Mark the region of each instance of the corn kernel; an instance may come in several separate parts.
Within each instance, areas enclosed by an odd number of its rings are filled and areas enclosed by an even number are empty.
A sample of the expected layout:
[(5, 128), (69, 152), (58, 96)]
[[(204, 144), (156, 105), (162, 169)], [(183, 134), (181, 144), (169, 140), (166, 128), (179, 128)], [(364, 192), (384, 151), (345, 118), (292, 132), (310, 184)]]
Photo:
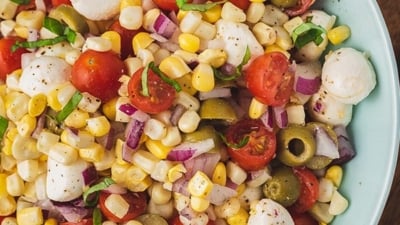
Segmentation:
[(190, 199), (190, 205), (193, 210), (197, 212), (205, 212), (208, 208), (210, 205), (210, 201), (204, 198), (195, 196), (191, 196)]
[(159, 69), (169, 77), (173, 79), (175, 79), (181, 77), (190, 72), (191, 72), (191, 70), (187, 64), (183, 61), (183, 59), (175, 55), (171, 55), (164, 59), (160, 62)]
[(93, 135), (97, 137), (106, 135), (110, 130), (111, 129), (111, 125), (107, 118), (104, 116), (97, 116), (99, 117), (90, 118), (86, 120), (87, 124), (86, 129)]
[(200, 62), (193, 71), (192, 78), (192, 85), (195, 89), (199, 91), (206, 92), (211, 91), (214, 87), (215, 85), (214, 72), (212, 68), (209, 64), (201, 63)]
[(134, 5), (132, 6), (127, 6), (123, 8), (120, 12), (119, 19), (121, 26), (129, 30), (134, 30), (138, 29), (142, 26), (143, 20), (143, 8), (140, 6)]
[(94, 96), (87, 92), (83, 92), (81, 93), (82, 97), (78, 104), (78, 108), (85, 111), (89, 113), (95, 113), (99, 108), (101, 104), (102, 103), (100, 99)]
[(121, 164), (115, 161), (112, 165), (111, 168), (111, 178), (117, 183), (124, 184), (126, 181), (126, 172), (129, 168), (131, 166), (127, 163), (123, 164)]
[(210, 193), (213, 187), (213, 183), (212, 182), (204, 172), (198, 171), (197, 171), (193, 177), (189, 180), (188, 186), (188, 190), (190, 194), (197, 197), (201, 197), (206, 198)]
[(20, 121), (17, 122), (17, 127), (18, 133), (22, 136), (26, 136), (31, 135), (31, 133), (35, 130), (37, 122), (35, 117), (33, 117), (28, 114), (26, 114), (26, 115), (22, 117)]
[(329, 40), (332, 44), (336, 45), (340, 44), (350, 37), (351, 33), (351, 31), (349, 27), (345, 25), (340, 25), (342, 26), (338, 26), (328, 31), (327, 36)]
[(53, 145), (49, 152), (48, 156), (54, 160), (60, 163), (67, 165), (77, 160), (78, 158), (78, 150), (66, 144), (62, 143), (55, 143), (57, 144)]
[(280, 47), (285, 50), (291, 50), (289, 49), (293, 48), (294, 44), (292, 39), (288, 32), (282, 27), (280, 26), (275, 26), (273, 27), (276, 33), (276, 40), (275, 44), (276, 44)]
[(63, 107), (58, 99), (58, 88), (53, 88), (47, 95), (47, 103), (49, 107), (55, 111), (61, 111)]
[(177, 164), (168, 170), (168, 174), (167, 174), (169, 183), (170, 182), (174, 182), (183, 176), (184, 173), (186, 173), (186, 168), (180, 163), (178, 164)]
[(72, 130), (68, 128), (67, 128), (62, 131), (60, 138), (62, 143), (64, 143), (71, 146), (75, 148), (83, 148), (87, 147), (91, 145), (95, 142), (95, 138), (92, 134), (87, 131), (83, 130), (78, 130), (78, 132), (77, 133)]
[(247, 22), (252, 23), (256, 23), (261, 20), (261, 19), (264, 14), (265, 10), (265, 5), (262, 3), (264, 2), (251, 2), (246, 12), (246, 18)]
[(39, 30), (42, 26), (45, 17), (45, 13), (43, 11), (37, 10), (24, 10), (26, 11), (21, 11), (16, 17), (16, 22), (17, 24), (25, 27), (30, 28), (37, 30)]
[(116, 103), (118, 98), (113, 98), (102, 105), (102, 111), (105, 116), (110, 120), (115, 120), (116, 112)]
[(2, 197), (0, 197), (0, 203), (1, 201), (0, 208), (0, 216), (8, 216), (14, 213), (16, 210), (17, 205), (14, 197), (9, 195), (8, 196)]
[(261, 45), (266, 45), (268, 46), (274, 44), (276, 40), (276, 33), (274, 29), (266, 24), (261, 22), (258, 23), (257, 23), (253, 26), (252, 30), (256, 38)]
[(148, 139), (145, 143), (146, 148), (155, 156), (160, 159), (166, 159), (167, 157), (167, 156), (172, 148), (170, 146), (166, 146), (162, 144), (160, 140), (156, 140)]
[(117, 194), (110, 194), (105, 200), (104, 204), (108, 211), (109, 211), (118, 218), (123, 218), (129, 210), (130, 206), (128, 203), (121, 195)]
[(149, 190), (149, 193), (151, 197), (151, 201), (155, 203), (156, 204), (163, 205), (161, 204), (166, 204), (170, 201), (172, 196), (172, 192), (164, 188), (162, 183), (156, 182), (155, 182)]
[(222, 6), (221, 17), (224, 19), (229, 21), (236, 22), (240, 23), (246, 21), (246, 14), (238, 7), (232, 3), (231, 2), (227, 2)]
[(24, 208), (19, 210), (17, 214), (17, 221), (19, 225), (39, 225), (43, 224), (43, 220), (44, 222), (42, 211), (40, 207), (27, 207), (29, 208)]
[(202, 15), (200, 12), (194, 11), (188, 11), (184, 16), (180, 22), (179, 26), (182, 32), (185, 33), (194, 33), (202, 21)]
[(196, 111), (192, 110), (186, 110), (181, 116), (179, 120), (178, 121), (178, 126), (179, 130), (185, 133), (190, 133), (195, 131), (198, 127), (201, 120), (200, 116), (199, 115)]
[(43, 113), (47, 105), (47, 96), (41, 93), (36, 95), (35, 95), (29, 100), (28, 107), (28, 114), (33, 117), (39, 116), (39, 115)]
[(171, 126), (167, 127), (167, 134), (162, 140), (161, 138), (161, 143), (166, 146), (170, 146), (171, 147), (176, 145), (180, 143), (182, 139), (180, 132), (178, 128), (179, 127), (174, 126)]
[[(186, 109), (191, 110), (198, 111), (200, 107), (200, 103), (198, 99), (195, 97), (184, 91), (179, 91), (174, 101), (174, 104), (179, 104), (183, 105)], [(193, 78), (192, 79), (193, 81)]]
[(329, 207), (328, 212), (332, 215), (339, 215), (343, 213), (348, 207), (349, 203), (347, 199), (336, 190), (335, 190), (332, 197)]
[(253, 97), (250, 104), (249, 109), (249, 117), (253, 119), (257, 119), (260, 118), (267, 109), (267, 105), (264, 104), (259, 101), (255, 98)]
[[(9, 20), (13, 18), (14, 18), (15, 15), (17, 11), (18, 5), (18, 4), (10, 0), (4, 0), (6, 1), (2, 1), (0, 11), (0, 18), (1, 18), (5, 20)], [(6, 35), (2, 34), (4, 35), (2, 36), (8, 36)]]
[(191, 95), (193, 95), (197, 93), (197, 91), (192, 85), (192, 74), (190, 73), (187, 74), (181, 77), (176, 79), (176, 82), (178, 82), (182, 89), (182, 91), (183, 91)]
[(149, 174), (152, 172), (155, 166), (160, 159), (159, 159), (149, 152), (148, 151), (140, 150), (139, 150), (133, 155), (132, 160), (133, 164), (139, 167), (145, 171)]
[(150, 176), (146, 176), (142, 181), (136, 184), (137, 183), (133, 183), (129, 181), (131, 180), (127, 180), (125, 184), (126, 184), (126, 188), (133, 192), (141, 192), (145, 191), (152, 185), (153, 181)]
[(160, 160), (155, 166), (155, 167), (150, 175), (152, 179), (153, 179), (160, 182), (167, 182), (168, 176), (168, 172), (173, 166), (172, 162), (168, 160)]
[(9, 216), (7, 217), (6, 217), (2, 220), (1, 225), (18, 225), (17, 220), (15, 217)]
[(196, 52), (199, 50), (200, 46), (200, 39), (196, 36), (192, 34), (188, 33), (181, 33), (178, 38), (178, 41), (180, 48), (186, 51), (195, 53)]
[(144, 180), (148, 175), (145, 171), (138, 167), (134, 165), (131, 165), (125, 173), (125, 176), (127, 180), (125, 183), (129, 183), (128, 182), (132, 184), (138, 184)]
[(75, 109), (70, 113), (64, 121), (65, 125), (69, 127), (75, 128), (77, 129), (85, 127), (87, 123), (86, 122), (90, 117), (89, 113), (85, 111), (83, 111), (79, 109)]
[(115, 31), (107, 31), (101, 35), (101, 39), (102, 38), (109, 40), (110, 40), (111, 44), (111, 50), (118, 54), (121, 52), (121, 36)]
[(57, 225), (58, 223), (56, 219), (52, 218), (48, 218), (48, 220), (47, 218), (44, 224), (45, 225)]
[(100, 52), (106, 52), (112, 50), (112, 43), (110, 39), (108, 39), (96, 36), (92, 36), (94, 37), (88, 37), (85, 42), (83, 51), (85, 51), (85, 49), (89, 49), (94, 50)]
[[(24, 180), (20, 177), (18, 173), (14, 172), (16, 173), (11, 174), (6, 177), (6, 185), (4, 186), (0, 186), (0, 191), (1, 193), (3, 191), (1, 189), (6, 187), (8, 193), (12, 196), (20, 196), (23, 194), (24, 190)], [(3, 177), (1, 173), (0, 175), (0, 182), (2, 185), (3, 181)], [(0, 197), (2, 195), (0, 192)]]
[(343, 174), (343, 170), (340, 166), (336, 165), (332, 165), (334, 166), (329, 167), (326, 172), (325, 177), (325, 178), (329, 179), (333, 182), (336, 187), (340, 187), (342, 180)]
[(276, 51), (279, 52), (283, 53), (287, 58), (290, 58), (290, 53), (287, 51), (283, 49), (279, 46), (275, 44), (271, 45), (270, 45), (265, 48), (265, 53), (274, 52)]
[(290, 20), (283, 24), (283, 26), (287, 31), (291, 36), (293, 32), (298, 26), (299, 26), (304, 23), (303, 19), (299, 16), (297, 16), (295, 17), (290, 19)]
[[(217, 33), (217, 29), (215, 25), (205, 21), (201, 21), (201, 22), (193, 34), (197, 36), (201, 40), (210, 40), (214, 39)], [(205, 48), (201, 45), (200, 43), (200, 48)]]
[(93, 143), (93, 144), (87, 147), (78, 149), (79, 153), (79, 156), (86, 161), (93, 162), (98, 162), (103, 159), (105, 149), (104, 148), (103, 146), (97, 143)]
[(120, 4), (120, 8), (122, 11), (122, 9), (127, 7), (130, 6), (140, 6), (142, 5), (142, 1), (140, 0), (121, 0)]
[(240, 208), (238, 212), (234, 215), (232, 216), (227, 218), (227, 223), (230, 225), (246, 225), (248, 220), (249, 216), (248, 212), (245, 209), (241, 208)]
[(225, 164), (221, 162), (219, 162), (216, 166), (213, 173), (212, 177), (212, 181), (213, 183), (218, 184), (222, 186), (225, 186), (227, 177)]
[(7, 176), (9, 176), (5, 173), (0, 173), (0, 198), (8, 196), (7, 185)]
[(206, 21), (210, 23), (214, 23), (218, 21), (221, 17), (222, 6), (219, 4), (213, 7), (202, 13), (202, 18)]
[(139, 49), (143, 49), (147, 48), (150, 44), (154, 42), (154, 40), (150, 35), (149, 33), (145, 32), (139, 32), (133, 37), (132, 42), (133, 49), (135, 54), (137, 54), (139, 50)]
[(247, 173), (240, 167), (236, 164), (230, 161), (229, 161), (226, 166), (227, 172), (227, 177), (229, 177), (232, 181), (233, 182), (238, 185), (242, 184), (246, 179), (247, 177)]
[(221, 66), (226, 62), (227, 58), (227, 52), (222, 49), (206, 49), (200, 53), (198, 57), (198, 61), (201, 63), (205, 63), (217, 68)]

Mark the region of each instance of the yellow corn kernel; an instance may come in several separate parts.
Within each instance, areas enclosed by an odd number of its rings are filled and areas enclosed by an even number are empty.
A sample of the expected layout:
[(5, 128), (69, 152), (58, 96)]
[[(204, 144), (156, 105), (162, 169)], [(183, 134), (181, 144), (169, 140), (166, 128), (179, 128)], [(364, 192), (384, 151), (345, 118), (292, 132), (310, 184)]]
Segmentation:
[(44, 154), (42, 154), (39, 158), (38, 160), (41, 162), (47, 162), (48, 158), (48, 155)]
[(216, 166), (213, 173), (212, 178), (212, 182), (220, 185), (225, 186), (226, 182), (226, 177), (227, 177), (225, 164), (221, 162), (219, 162)]
[(98, 162), (103, 159), (105, 149), (104, 148), (103, 146), (97, 143), (93, 143), (93, 144), (85, 148), (80, 148), (78, 149), (79, 153), (79, 156), (86, 161), (93, 162)]
[(0, 203), (1, 201), (0, 208), (0, 216), (8, 216), (14, 213), (16, 210), (17, 205), (14, 197), (9, 195), (2, 197), (0, 197)]
[[(8, 193), (12, 196), (20, 196), (23, 194), (24, 190), (24, 180), (19, 176), (17, 172), (14, 172), (14, 173), (7, 176), (6, 181), (6, 186), (0, 186), (0, 196), (2, 195), (3, 187), (6, 187)], [(0, 184), (3, 185), (3, 177), (1, 173), (0, 176)]]
[(54, 160), (60, 163), (67, 165), (77, 160), (78, 158), (78, 150), (66, 144), (62, 143), (55, 143), (57, 144), (53, 145), (49, 152), (48, 156)]
[(126, 172), (129, 168), (130, 166), (130, 164), (126, 163), (125, 164), (121, 164), (116, 161), (112, 164), (111, 169), (111, 178), (117, 183), (124, 184), (125, 181), (126, 183)]
[(160, 160), (161, 159), (159, 159), (151, 153), (147, 151), (143, 150), (139, 150), (135, 152), (132, 158), (132, 160), (133, 164), (139, 167), (145, 171), (149, 174), (151, 174), (156, 165)]
[(186, 51), (194, 53), (198, 51), (200, 47), (200, 38), (192, 34), (186, 33), (181, 33), (178, 38), (178, 43), (181, 49), (185, 50)]
[(102, 103), (100, 99), (94, 96), (87, 92), (82, 92), (82, 98), (79, 102), (78, 107), (78, 109), (85, 111), (89, 113), (95, 113), (99, 108), (101, 104)]
[(120, 195), (118, 194), (110, 194), (105, 200), (104, 204), (108, 211), (109, 211), (118, 218), (121, 218), (126, 215), (130, 207), (129, 203)]
[(29, 100), (28, 107), (28, 114), (33, 117), (39, 116), (39, 115), (43, 113), (47, 105), (47, 96), (41, 93), (36, 95), (35, 95)]
[(39, 225), (43, 224), (44, 221), (42, 211), (40, 207), (26, 207), (28, 208), (19, 209), (18, 213), (17, 214), (17, 221), (19, 225)]
[(55, 111), (60, 111), (62, 110), (62, 106), (58, 98), (58, 88), (54, 88), (54, 89), (50, 91), (47, 95), (47, 103), (49, 107)]
[(104, 116), (97, 116), (99, 117), (90, 118), (86, 120), (87, 124), (86, 129), (93, 135), (97, 137), (105, 135), (110, 131), (111, 127), (111, 125), (107, 118)]
[(0, 198), (8, 196), (7, 187), (7, 178), (8, 174), (4, 173), (0, 173)]
[(115, 151), (116, 160), (118, 163), (124, 165), (129, 163), (123, 159), (122, 155), (123, 155), (122, 151), (124, 147), (125, 143), (123, 140), (119, 139), (117, 139), (116, 142), (114, 151)]
[(12, 91), (6, 95), (5, 100), (6, 111), (6, 115), (11, 121), (15, 122), (21, 119), (24, 115), (28, 113), (28, 104), (30, 97), (25, 94), (20, 92)]
[(275, 44), (274, 44), (267, 46), (265, 49), (265, 53), (274, 52), (280, 52), (284, 54), (287, 58), (290, 58), (290, 53), (287, 51), (283, 49), (279, 46)]
[(10, 156), (12, 155), (12, 147), (13, 141), (8, 138), (5, 138), (3, 142), (2, 151), (5, 155)]
[(187, 64), (183, 61), (183, 59), (178, 56), (174, 55), (171, 55), (165, 58), (160, 62), (159, 69), (169, 77), (173, 79), (176, 79), (183, 76), (188, 73), (192, 71), (191, 70)]
[(144, 180), (148, 175), (145, 171), (138, 167), (134, 165), (131, 165), (125, 173), (126, 180), (126, 184), (129, 183), (134, 184), (134, 185), (138, 184)]
[(132, 42), (133, 49), (135, 54), (137, 54), (139, 50), (139, 49), (143, 49), (147, 48), (150, 44), (154, 42), (154, 40), (150, 35), (149, 33), (145, 32), (139, 32), (133, 37)]
[[(4, 0), (3, 2), (2, 0), (0, 11), (0, 18), (4, 20), (11, 20), (15, 15), (17, 11), (18, 5), (20, 5), (10, 0)], [(3, 32), (3, 36), (6, 36), (8, 35), (4, 35), (4, 33)]]
[(179, 26), (180, 28), (183, 33), (194, 33), (202, 21), (202, 15), (200, 12), (196, 11), (188, 11), (181, 20)]
[(276, 44), (280, 47), (285, 50), (291, 50), (289, 49), (293, 48), (294, 44), (292, 39), (288, 32), (283, 27), (279, 26), (275, 26), (273, 27), (276, 33), (276, 40), (275, 44)]
[(326, 223), (322, 222), (318, 222), (319, 225), (329, 225)]
[(298, 26), (299, 26), (304, 23), (303, 19), (299, 16), (295, 16), (297, 17), (294, 17), (289, 20), (283, 24), (283, 26), (287, 31), (291, 36), (293, 32)]
[(45, 13), (43, 11), (37, 10), (24, 10), (26, 11), (21, 11), (16, 17), (16, 22), (17, 24), (25, 27), (34, 29), (39, 30), (42, 26), (45, 17)]
[(19, 133), (17, 128), (15, 127), (10, 127), (8, 130), (7, 134), (6, 132), (6, 137), (12, 141), (15, 139), (15, 138)]
[(143, 8), (140, 6), (135, 5), (133, 6), (128, 6), (124, 8), (120, 11), (119, 20), (121, 26), (125, 28), (130, 30), (134, 30), (138, 29), (142, 26), (143, 22)]
[(45, 225), (57, 225), (58, 223), (56, 219), (52, 218), (48, 218), (48, 220), (47, 218), (44, 224)]
[(189, 11), (183, 10), (179, 10), (177, 14), (177, 17), (178, 21), (181, 21), (186, 15)]
[(197, 36), (201, 40), (210, 40), (214, 39), (217, 33), (217, 29), (215, 25), (211, 23), (205, 21), (201, 21), (201, 22), (193, 34)]
[(229, 216), (226, 220), (229, 225), (246, 225), (249, 217), (249, 215), (247, 211), (241, 207), (238, 212), (234, 215), (230, 217)]
[(198, 171), (197, 171), (193, 177), (189, 180), (188, 186), (188, 190), (190, 194), (194, 196), (206, 198), (210, 193), (213, 187), (213, 183), (212, 182), (204, 172)]
[(150, 176), (147, 176), (146, 178), (137, 184), (133, 184), (128, 181), (130, 180), (127, 180), (126, 187), (127, 188), (131, 191), (134, 192), (141, 192), (145, 191), (152, 185), (153, 181)]
[(223, 19), (234, 22), (242, 22), (246, 21), (246, 16), (245, 12), (231, 2), (226, 2), (222, 7), (221, 16)]
[(85, 127), (87, 123), (86, 122), (90, 117), (89, 113), (85, 111), (83, 111), (79, 109), (74, 109), (67, 117), (64, 121), (65, 125), (69, 127), (75, 128), (77, 129)]
[(227, 53), (222, 49), (206, 49), (199, 54), (198, 59), (200, 63), (206, 63), (212, 66), (217, 68), (221, 66), (226, 62), (227, 58)]
[(111, 120), (115, 120), (116, 112), (116, 103), (118, 98), (114, 98), (110, 100), (102, 105), (102, 111), (105, 116), (109, 119)]
[(178, 121), (178, 129), (184, 133), (191, 133), (195, 131), (198, 127), (200, 123), (201, 119), (199, 115), (196, 111), (192, 110), (188, 110), (183, 113)]
[(191, 196), (190, 199), (190, 205), (193, 210), (197, 212), (205, 212), (208, 208), (210, 205), (210, 201), (204, 198), (195, 196)]
[(268, 25), (262, 22), (258, 22), (253, 26), (252, 30), (256, 38), (260, 44), (264, 46), (268, 46), (274, 44), (276, 40), (276, 33), (274, 29)]
[(167, 132), (166, 136), (162, 139), (161, 138), (161, 142), (163, 145), (170, 146), (174, 146), (180, 143), (182, 139), (181, 133), (180, 132), (177, 126), (168, 126), (167, 128)]
[(345, 25), (340, 25), (328, 31), (327, 36), (329, 40), (332, 44), (336, 45), (340, 44), (350, 37), (351, 33), (351, 31), (349, 27)]
[(168, 180), (169, 182), (173, 182), (177, 180), (182, 177), (184, 173), (186, 173), (187, 170), (186, 169), (180, 162), (179, 164), (177, 164), (170, 169), (169, 169), (167, 174)]
[(258, 3), (262, 3), (266, 1), (264, 0), (250, 0), (250, 2)]
[(93, 37), (88, 37), (85, 42), (83, 51), (85, 51), (87, 49), (96, 50), (94, 51), (104, 52), (112, 50), (112, 44), (111, 40), (97, 36), (91, 36)]
[(37, 139), (37, 144), (36, 146), (38, 150), (39, 151), (46, 154), (47, 155), (50, 148), (55, 144), (59, 142), (60, 138), (60, 136), (49, 131), (45, 130), (41, 132), (40, 133)]
[(259, 101), (255, 98), (253, 97), (250, 104), (249, 109), (249, 117), (253, 119), (257, 119), (261, 117), (266, 110), (267, 109), (267, 105), (264, 104)]
[(340, 187), (342, 180), (343, 174), (343, 170), (340, 166), (336, 165), (332, 165), (334, 166), (329, 167), (326, 172), (325, 177), (325, 178), (329, 179), (333, 182), (336, 187)]
[(222, 6), (219, 4), (215, 6), (202, 13), (202, 17), (204, 21), (211, 23), (214, 23), (220, 19), (221, 17)]
[(261, 20), (261, 19), (264, 15), (265, 10), (265, 6), (263, 2), (251, 2), (247, 10), (246, 11), (246, 21), (253, 24), (256, 23)]
[(29, 35), (29, 31), (27, 27), (16, 24), (15, 28), (14, 29), (15, 32), (17, 36), (22, 38), (27, 39)]
[(121, 36), (115, 31), (107, 31), (100, 36), (105, 39), (110, 40), (111, 44), (111, 50), (119, 54), (121, 51)]
[(203, 63), (199, 63), (193, 71), (192, 78), (192, 85), (195, 89), (199, 91), (206, 92), (210, 91), (214, 88), (215, 84), (214, 74), (213, 69), (210, 64)]
[(151, 201), (155, 203), (156, 204), (166, 204), (170, 201), (172, 196), (172, 192), (164, 188), (162, 183), (158, 182), (155, 182), (149, 190), (149, 193), (151, 197)]
[(140, 0), (121, 0), (120, 5), (120, 10), (129, 6), (140, 6), (142, 5), (142, 1)]
[(61, 134), (60, 138), (62, 143), (68, 144), (69, 145), (75, 148), (83, 148), (87, 147), (91, 145), (95, 142), (95, 139), (93, 135), (87, 131), (83, 130), (78, 130), (78, 133), (73, 132), (71, 129), (64, 129)]
[(191, 95), (195, 95), (197, 92), (197, 91), (192, 85), (192, 74), (190, 73), (187, 74), (181, 77), (176, 79), (176, 80), (180, 85), (182, 89), (182, 90)]
[(1, 225), (18, 225), (17, 220), (15, 217), (9, 216), (7, 217), (6, 217), (2, 220)]
[(22, 117), (20, 121), (17, 122), (17, 127), (18, 133), (22, 136), (27, 136), (31, 134), (34, 130), (36, 127), (37, 122), (36, 117), (33, 117), (28, 114), (26, 114), (26, 115)]
[(238, 185), (236, 189), (237, 195), (238, 196), (239, 196), (244, 192), (246, 188), (246, 184), (245, 183), (241, 183), (243, 184)]
[(145, 143), (146, 148), (155, 156), (160, 159), (166, 159), (167, 156), (172, 148), (173, 147), (163, 145), (160, 140), (156, 140), (148, 139)]

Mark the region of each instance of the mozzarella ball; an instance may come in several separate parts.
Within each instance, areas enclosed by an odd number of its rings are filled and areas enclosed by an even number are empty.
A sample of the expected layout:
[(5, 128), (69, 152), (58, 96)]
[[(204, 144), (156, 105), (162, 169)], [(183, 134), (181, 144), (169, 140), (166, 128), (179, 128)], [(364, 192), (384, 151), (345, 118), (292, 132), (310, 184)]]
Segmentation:
[(119, 13), (120, 5), (121, 0), (89, 0), (91, 1), (85, 0), (71, 0), (72, 5), (75, 10), (76, 10), (82, 15), (88, 19), (96, 21), (105, 20), (111, 19)]

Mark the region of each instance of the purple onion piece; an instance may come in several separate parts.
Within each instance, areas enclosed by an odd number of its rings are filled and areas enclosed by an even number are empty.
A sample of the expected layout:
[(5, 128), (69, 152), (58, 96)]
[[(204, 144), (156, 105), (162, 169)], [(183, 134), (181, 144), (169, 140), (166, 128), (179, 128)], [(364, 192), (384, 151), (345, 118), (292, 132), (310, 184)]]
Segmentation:
[(97, 171), (94, 166), (88, 166), (84, 171), (83, 169), (82, 174), (85, 186), (86, 185), (90, 185), (95, 182), (98, 178), (98, 174)]
[(135, 149), (138, 147), (140, 139), (143, 133), (145, 123), (141, 121), (135, 119), (131, 119), (126, 128), (125, 133), (126, 145), (133, 149)]
[(177, 104), (174, 108), (171, 114), (170, 119), (171, 124), (175, 126), (177, 125), (179, 120), (182, 115), (186, 110), (186, 109), (183, 105), (179, 104)]
[(174, 33), (177, 28), (177, 25), (163, 13), (161, 12), (155, 21), (153, 27), (156, 33), (168, 39), (170, 39)]
[(274, 125), (274, 120), (273, 111), (271, 107), (268, 107), (266, 111), (262, 114), (260, 118), (261, 122), (262, 122), (268, 131), (273, 131)]
[(197, 171), (201, 171), (204, 172), (207, 176), (211, 177), (214, 170), (221, 157), (220, 154), (216, 153), (204, 153), (202, 154), (189, 160), (184, 161), (183, 163), (187, 171), (185, 174), (186, 179), (190, 179)]
[(343, 125), (338, 125), (334, 127), (334, 130), (337, 136), (338, 140), (339, 153), (340, 157), (339, 158), (332, 161), (332, 164), (338, 164), (338, 165), (346, 163), (352, 159), (356, 156), (356, 152), (353, 146), (349, 137), (345, 126)]
[(120, 105), (118, 109), (126, 114), (130, 116), (134, 114), (137, 110), (134, 106), (128, 103)]
[(295, 88), (294, 88), (296, 92), (307, 95), (311, 95), (315, 93), (319, 90), (321, 84), (321, 80), (320, 77), (311, 78), (307, 78), (300, 76), (298, 77), (297, 77), (295, 85)]
[(274, 116), (276, 124), (279, 128), (284, 128), (288, 126), (288, 115), (286, 110), (284, 106), (275, 106), (277, 107), (273, 107)]

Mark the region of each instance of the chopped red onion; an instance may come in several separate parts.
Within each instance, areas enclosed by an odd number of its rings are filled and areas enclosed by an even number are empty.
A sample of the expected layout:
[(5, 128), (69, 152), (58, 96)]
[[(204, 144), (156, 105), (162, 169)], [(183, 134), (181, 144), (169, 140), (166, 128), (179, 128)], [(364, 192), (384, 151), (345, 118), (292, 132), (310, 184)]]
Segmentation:
[(143, 133), (145, 123), (136, 119), (131, 119), (126, 128), (125, 133), (125, 139), (127, 146), (133, 149), (135, 149), (139, 146), (139, 142), (141, 137)]
[(130, 116), (134, 114), (137, 110), (134, 106), (128, 103), (120, 105), (118, 109), (126, 114)]
[(171, 114), (170, 119), (171, 124), (175, 126), (179, 123), (178, 122), (182, 115), (186, 110), (186, 108), (181, 104), (177, 104), (174, 108)]
[(123, 194), (127, 193), (127, 189), (126, 188), (121, 186), (117, 184), (111, 184), (111, 185), (102, 190), (103, 191), (114, 194)]
[(300, 76), (299, 75), (295, 81), (295, 91), (306, 95), (311, 95), (317, 92), (318, 91), (321, 84), (321, 80), (320, 77), (312, 78), (307, 78)]
[(185, 142), (175, 147), (171, 150), (167, 156), (167, 159), (173, 161), (183, 161), (191, 159), (200, 155), (210, 150), (215, 147), (215, 144), (213, 138), (209, 138), (204, 140), (196, 142)]
[(97, 171), (94, 166), (88, 166), (84, 171), (83, 169), (82, 174), (85, 186), (86, 185), (90, 185), (95, 182), (98, 178), (98, 174)]
[(171, 38), (177, 28), (178, 28), (176, 24), (163, 13), (161, 12), (156, 19), (153, 25), (153, 27), (156, 33), (168, 39)]
[(231, 189), (236, 190), (237, 190), (237, 189), (239, 185), (235, 183), (229, 178), (227, 178), (226, 184), (225, 186)]
[(294, 66), (290, 67), (295, 70), (295, 75), (294, 90), (299, 93), (307, 95), (311, 95), (317, 92), (319, 89), (321, 85), (321, 64), (318, 62), (304, 62), (306, 63), (295, 64), (291, 64)]
[(117, 139), (124, 136), (125, 126), (125, 124), (121, 122), (112, 122), (111, 125), (110, 132), (105, 135), (100, 137), (96, 137), (96, 139), (97, 143), (101, 144), (105, 149), (110, 150), (113, 148)]
[(325, 156), (332, 159), (336, 159), (339, 158), (339, 151), (338, 146), (334, 141), (329, 135), (324, 128), (317, 126), (316, 126), (314, 130), (314, 133), (316, 145), (316, 150), (315, 155)]
[(34, 130), (31, 135), (33, 138), (37, 139), (42, 131), (43, 131), (46, 121), (46, 113), (42, 113), (38, 118), (37, 121), (36, 126)]
[(231, 97), (231, 89), (226, 87), (217, 87), (212, 90), (207, 92), (199, 92), (199, 94), (198, 96), (200, 100), (204, 100), (212, 98), (222, 98)]
[(210, 202), (211, 203), (217, 205), (221, 205), (227, 200), (237, 195), (237, 191), (236, 190), (229, 187), (223, 186), (218, 184), (214, 184), (209, 196), (207, 198)]
[(172, 191), (178, 193), (179, 193), (185, 196), (190, 196), (190, 194), (187, 188), (188, 186), (188, 182), (189, 182), (185, 177), (181, 177), (173, 183), (172, 187)]
[(338, 146), (340, 158), (333, 160), (332, 164), (343, 164), (349, 161), (356, 156), (356, 152), (351, 142), (349, 137), (345, 126), (343, 125), (338, 125), (334, 127), (334, 130), (337, 136), (338, 140)]
[(186, 171), (185, 175), (186, 179), (190, 179), (197, 171), (201, 171), (207, 175), (207, 176), (211, 177), (213, 173), (215, 168), (221, 157), (221, 155), (217, 153), (203, 153), (197, 157), (184, 161), (183, 163), (187, 171)]
[(288, 123), (288, 115), (286, 110), (284, 106), (275, 106), (277, 107), (273, 107), (274, 116), (276, 124), (279, 128), (283, 128), (287, 127)]
[(268, 131), (273, 131), (274, 127), (274, 120), (273, 111), (271, 107), (267, 107), (266, 111), (261, 115), (260, 119)]
[(122, 145), (122, 159), (127, 162), (131, 163), (133, 162), (132, 160), (133, 154), (139, 149), (137, 148), (132, 148), (128, 146), (126, 142)]
[(151, 37), (155, 40), (162, 43), (163, 42), (167, 42), (168, 40), (168, 39), (161, 35), (157, 33), (151, 33), (150, 36)]
[(35, 0), (36, 10), (40, 10), (41, 11), (46, 12), (46, 5), (44, 1), (45, 0)]

